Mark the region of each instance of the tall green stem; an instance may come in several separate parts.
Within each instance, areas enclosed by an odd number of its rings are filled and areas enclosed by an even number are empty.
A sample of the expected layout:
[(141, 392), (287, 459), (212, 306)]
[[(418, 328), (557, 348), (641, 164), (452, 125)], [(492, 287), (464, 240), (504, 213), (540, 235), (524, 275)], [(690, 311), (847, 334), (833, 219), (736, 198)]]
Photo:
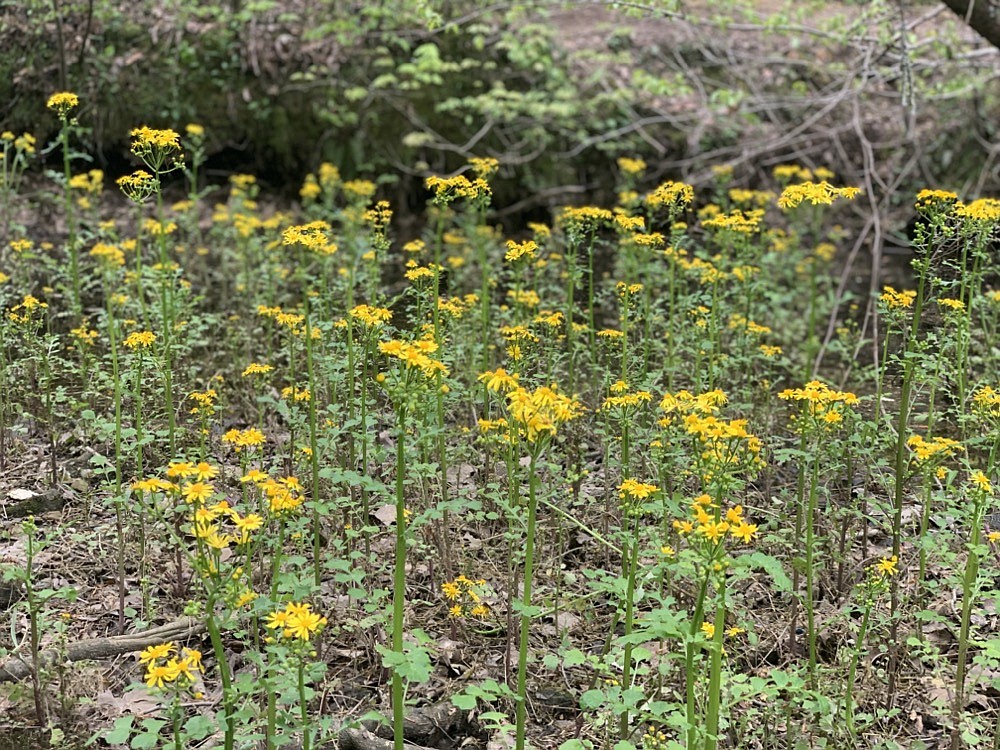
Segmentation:
[[(396, 498), (396, 518), (395, 563), (394, 576), (392, 650), (398, 657), (403, 654), (403, 629), (405, 586), (406, 540), (405, 475), (406, 407), (400, 404), (397, 408), (397, 441), (395, 494)], [(392, 682), (392, 698), (394, 750), (404, 750), (404, 694), (402, 676), (398, 665), (393, 669)]]
[(972, 515), (972, 521), (968, 552), (962, 583), (962, 604), (959, 636), (958, 641), (958, 655), (955, 674), (954, 702), (952, 707), (951, 750), (957, 750), (962, 746), (961, 715), (965, 707), (966, 682), (972, 609), (974, 600), (975, 587), (979, 571), (981, 534), (985, 505), (986, 494), (978, 491)]
[(314, 370), (314, 360), (312, 330), (310, 313), (311, 307), (308, 287), (304, 291), (304, 307), (305, 343), (307, 362), (307, 374), (309, 387), (308, 412), (312, 507), (314, 584), (318, 587), (321, 582), (321, 507), (319, 489), (319, 478), (316, 401), (318, 395)]
[(233, 691), (229, 669), (219, 627), (214, 615), (215, 597), (211, 594), (206, 602), (207, 612), (207, 626), (217, 663), (222, 687), (222, 700), (225, 725), (224, 750), (233, 750), (235, 737), (235, 709)]
[(522, 603), (520, 617), (516, 712), (516, 729), (515, 744), (516, 750), (524, 750), (526, 735), (526, 678), (531, 616), (531, 604), (537, 501), (537, 486), (536, 465), (539, 451), (533, 445), (528, 470), (529, 489)]
[[(635, 582), (638, 562), (640, 519), (638, 513), (632, 532), (631, 549), (626, 566), (627, 570), (624, 627), (626, 639), (631, 635), (634, 623), (634, 612)], [(623, 692), (630, 689), (633, 645), (631, 640), (627, 640), (624, 648), (622, 680), (621, 685)], [(629, 723), (629, 711), (626, 706), (619, 718), (619, 736), (621, 740), (626, 740), (630, 734)]]
[(806, 586), (805, 606), (807, 617), (807, 630), (809, 661), (809, 680), (811, 689), (816, 689), (816, 675), (818, 662), (817, 643), (817, 634), (815, 624), (815, 573), (814, 569), (815, 553), (815, 517), (816, 513), (819, 478), (819, 458), (814, 457), (811, 475), (805, 522), (805, 564)]
[(718, 738), (721, 704), (721, 688), (722, 684), (721, 673), (726, 610), (725, 593), (725, 581), (723, 572), (719, 590), (714, 623), (713, 640), (709, 668), (709, 683), (707, 712), (705, 725), (706, 731), (704, 750), (716, 750), (718, 743)]

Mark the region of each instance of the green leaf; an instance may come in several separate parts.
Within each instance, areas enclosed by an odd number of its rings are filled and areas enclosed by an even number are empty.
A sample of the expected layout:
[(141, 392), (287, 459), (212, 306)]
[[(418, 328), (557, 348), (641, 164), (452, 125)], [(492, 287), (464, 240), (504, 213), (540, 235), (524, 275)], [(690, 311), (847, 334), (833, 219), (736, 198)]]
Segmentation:
[(583, 710), (593, 710), (602, 705), (605, 700), (605, 694), (602, 690), (592, 689), (583, 693), (580, 700), (580, 705)]
[(104, 740), (110, 744), (115, 745), (126, 744), (131, 736), (134, 716), (129, 715), (120, 717), (116, 720), (113, 728), (104, 734)]
[(469, 711), (474, 710), (478, 702), (475, 696), (463, 693), (452, 695), (451, 700), (454, 705), (463, 710)]
[(792, 587), (792, 581), (785, 572), (780, 561), (774, 557), (760, 552), (755, 552), (739, 556), (734, 562), (736, 568), (758, 569), (762, 570), (772, 578), (776, 591), (783, 593), (791, 592)]
[(184, 725), (184, 732), (190, 739), (198, 741), (207, 737), (215, 731), (216, 727), (216, 723), (206, 716), (199, 714), (195, 714), (188, 719)]
[(168, 723), (164, 720), (148, 718), (143, 720), (141, 724), (142, 732), (133, 738), (130, 746), (135, 750), (145, 750), (156, 747), (160, 742), (160, 730)]

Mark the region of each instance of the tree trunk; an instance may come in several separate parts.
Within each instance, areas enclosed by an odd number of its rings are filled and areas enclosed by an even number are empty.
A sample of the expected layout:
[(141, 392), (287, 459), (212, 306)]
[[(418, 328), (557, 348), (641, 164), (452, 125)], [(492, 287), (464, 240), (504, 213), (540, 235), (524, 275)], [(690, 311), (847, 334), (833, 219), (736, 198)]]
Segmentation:
[(1000, 48), (1000, 2), (996, 0), (942, 0), (946, 6), (958, 15), (975, 31), (995, 47)]

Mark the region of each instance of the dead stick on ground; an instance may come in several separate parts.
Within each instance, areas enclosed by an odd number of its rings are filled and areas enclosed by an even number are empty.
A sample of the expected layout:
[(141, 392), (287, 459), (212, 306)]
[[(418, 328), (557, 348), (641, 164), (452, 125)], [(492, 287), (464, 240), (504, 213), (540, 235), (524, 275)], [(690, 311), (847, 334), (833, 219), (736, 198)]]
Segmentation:
[[(140, 633), (85, 640), (67, 645), (65, 649), (46, 649), (39, 656), (42, 669), (61, 657), (70, 662), (102, 659), (136, 651), (171, 640), (188, 638), (201, 634), (205, 629), (204, 622), (195, 618), (185, 617), (164, 625)], [(32, 673), (31, 663), (17, 657), (12, 657), (0, 666), (0, 683), (20, 681)]]

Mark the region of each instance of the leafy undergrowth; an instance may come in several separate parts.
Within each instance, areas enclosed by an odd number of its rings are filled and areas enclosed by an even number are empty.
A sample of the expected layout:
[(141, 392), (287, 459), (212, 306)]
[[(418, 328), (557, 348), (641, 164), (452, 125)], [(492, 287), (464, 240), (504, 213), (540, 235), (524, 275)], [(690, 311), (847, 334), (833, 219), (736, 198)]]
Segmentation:
[[(999, 746), (998, 520), (993, 513), (1000, 427), (995, 350), (1000, 299), (990, 249), (1000, 218), (999, 202), (928, 190), (917, 196), (912, 291), (887, 288), (872, 298), (838, 291), (832, 268), (845, 232), (834, 224), (839, 205), (859, 194), (822, 170), (779, 166), (769, 190), (738, 189), (724, 165), (703, 196), (681, 182), (646, 185), (641, 160), (619, 159), (617, 207), (570, 207), (508, 239), (490, 224), (492, 159), (474, 159), (454, 176), (427, 179), (427, 230), (422, 237), (399, 237), (374, 181), (343, 181), (330, 163), (305, 179), (297, 211), (263, 210), (253, 175), (232, 175), (224, 203), (210, 206), (201, 176), (204, 131), (134, 130), (132, 151), (141, 168), (118, 183), (134, 207), (110, 220), (102, 176), (74, 156), (76, 96), (57, 93), (48, 104), (59, 119), (64, 171), (45, 200), (59, 210), (52, 237), (12, 236), (2, 249), (0, 348), (0, 464), (5, 487), (3, 697), (12, 716), (47, 727), (56, 746), (83, 735), (96, 747), (349, 747), (355, 722), (379, 716), (400, 748), (406, 719), (443, 703), (461, 717), (436, 746), (638, 747)], [(5, 133), (4, 217), (26, 208), (15, 186), (36, 144)], [(172, 172), (189, 186), (185, 200), (167, 201), (161, 183)], [(126, 633), (129, 643), (88, 641)]]

